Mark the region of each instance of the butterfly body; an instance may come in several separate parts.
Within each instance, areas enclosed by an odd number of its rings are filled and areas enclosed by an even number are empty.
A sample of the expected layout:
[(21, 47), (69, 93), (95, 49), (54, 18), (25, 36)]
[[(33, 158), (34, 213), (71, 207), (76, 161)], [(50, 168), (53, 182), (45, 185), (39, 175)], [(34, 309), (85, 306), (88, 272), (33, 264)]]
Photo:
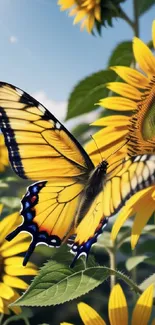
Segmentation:
[[(42, 105), (35, 99), (20, 89), (12, 85), (0, 81), (0, 127), (4, 135), (11, 165), (18, 176), (37, 182), (29, 186), (26, 193), (21, 202), (22, 206), (21, 213), (23, 217), (23, 222), (20, 226), (7, 236), (7, 240), (11, 240), (20, 232), (26, 231), (31, 234), (32, 240), (24, 259), (25, 266), (36, 245), (42, 243), (54, 247), (58, 247), (63, 243), (68, 241), (71, 245), (71, 250), (75, 255), (73, 265), (78, 257), (83, 254), (88, 255), (91, 246), (96, 242), (98, 237), (107, 223), (108, 218), (115, 214), (125, 203), (130, 196), (142, 189), (155, 183), (155, 155), (146, 155), (129, 158), (121, 163), (116, 175), (112, 176), (108, 171), (108, 163), (104, 159), (96, 168), (85, 150), (69, 131)], [(71, 240), (74, 233), (74, 241)]]

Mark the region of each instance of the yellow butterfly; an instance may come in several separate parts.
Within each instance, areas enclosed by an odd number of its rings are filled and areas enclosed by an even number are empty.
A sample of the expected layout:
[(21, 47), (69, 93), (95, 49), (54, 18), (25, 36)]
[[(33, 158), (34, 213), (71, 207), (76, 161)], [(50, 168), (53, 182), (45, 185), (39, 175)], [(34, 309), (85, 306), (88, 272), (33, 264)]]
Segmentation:
[[(28, 187), (26, 194), (22, 200), (22, 208), (21, 213), (23, 217), (23, 222), (20, 226), (7, 236), (7, 240), (12, 240), (20, 231), (26, 231), (32, 235), (32, 240), (24, 259), (25, 266), (36, 245), (43, 243), (50, 246), (58, 247), (63, 243), (68, 241), (71, 245), (71, 250), (75, 255), (72, 265), (73, 266), (77, 258), (83, 254), (88, 255), (91, 247), (96, 241), (106, 224), (109, 217), (115, 214), (125, 203), (128, 198), (138, 191), (154, 183), (155, 179), (155, 155), (146, 155), (129, 158), (121, 163), (119, 170), (113, 178), (108, 170), (108, 164), (105, 159), (96, 167), (82, 147), (69, 131), (40, 103), (22, 90), (12, 85), (0, 81), (0, 127), (4, 135), (7, 148), (9, 153), (9, 157), (12, 167), (16, 174), (23, 178), (39, 181)], [(74, 243), (70, 238), (74, 233)]]

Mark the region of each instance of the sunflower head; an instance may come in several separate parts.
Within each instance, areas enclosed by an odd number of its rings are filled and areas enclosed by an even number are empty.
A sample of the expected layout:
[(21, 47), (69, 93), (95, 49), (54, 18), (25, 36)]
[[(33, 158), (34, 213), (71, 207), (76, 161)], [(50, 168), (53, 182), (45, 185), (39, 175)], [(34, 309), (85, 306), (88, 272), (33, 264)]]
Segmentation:
[(105, 23), (109, 24), (111, 27), (112, 23), (112, 18), (114, 17), (118, 17), (120, 16), (120, 12), (119, 3), (125, 1), (123, 0), (58, 0), (58, 5), (60, 5), (61, 11), (70, 9), (69, 15), (71, 16), (75, 16), (74, 20), (74, 24), (81, 22), (81, 29), (87, 28), (86, 29), (89, 34), (94, 29), (95, 25), (99, 33), (101, 32), (101, 28), (105, 25)]
[[(115, 132), (115, 138), (118, 138), (118, 143), (120, 140), (119, 131), (124, 129), (124, 139), (128, 140), (127, 147), (127, 151), (129, 155), (134, 155), (151, 154), (155, 152), (155, 58), (153, 54), (146, 44), (136, 37), (133, 40), (133, 52), (136, 63), (137, 61), (138, 70), (136, 69), (124, 66), (119, 66), (111, 67), (124, 82), (111, 82), (107, 84), (107, 88), (111, 91), (119, 95), (105, 98), (100, 100), (99, 104), (105, 108), (112, 109), (116, 111), (122, 111), (122, 115), (116, 116), (111, 115), (108, 119), (104, 118), (95, 122), (94, 125), (106, 125), (107, 127), (105, 133), (110, 125), (111, 129), (111, 134)], [(155, 48), (155, 21), (153, 21), (152, 36), (154, 48)], [(111, 141), (111, 146), (113, 145), (113, 141)]]
[[(18, 293), (17, 289), (25, 290), (29, 285), (23, 280), (18, 277), (22, 276), (37, 275), (37, 270), (34, 264), (29, 262), (26, 268), (22, 266), (22, 262), (23, 258), (17, 255), (24, 252), (27, 250), (27, 242), (30, 237), (26, 234), (21, 236), (19, 235), (14, 241), (10, 242), (6, 242), (5, 239), (6, 235), (17, 226), (19, 225), (20, 221), (20, 217), (18, 213), (13, 213), (0, 221), (0, 313), (5, 314), (10, 314), (10, 308), (17, 314), (21, 312), (21, 310), (19, 306), (9, 308), (9, 305), (19, 297), (19, 293)], [(0, 214), (2, 210), (2, 205), (0, 205)]]

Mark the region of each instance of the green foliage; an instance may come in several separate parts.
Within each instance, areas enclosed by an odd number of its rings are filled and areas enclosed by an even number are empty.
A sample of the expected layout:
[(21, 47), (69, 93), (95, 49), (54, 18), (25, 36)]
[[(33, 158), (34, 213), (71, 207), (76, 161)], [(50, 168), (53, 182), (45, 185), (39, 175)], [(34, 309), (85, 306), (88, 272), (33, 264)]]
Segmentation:
[(146, 262), (144, 263), (151, 265), (155, 265), (155, 257), (153, 258), (146, 256), (148, 255), (137, 256), (139, 255), (132, 257), (130, 257), (126, 262), (126, 267), (128, 271), (130, 271), (140, 264), (140, 263), (144, 262), (142, 263)]
[(113, 51), (109, 59), (108, 64), (109, 67), (119, 65), (126, 66), (130, 66), (130, 65), (133, 60), (132, 42), (130, 41), (126, 41), (117, 45)]
[(23, 296), (16, 301), (13, 305), (26, 306), (47, 306), (61, 304), (68, 301), (72, 300), (85, 294), (97, 287), (107, 279), (110, 275), (114, 275), (122, 279), (136, 292), (140, 292), (140, 291), (136, 284), (131, 281), (127, 276), (118, 271), (107, 268), (108, 267), (101, 266), (94, 262), (95, 259), (89, 258), (88, 266), (86, 268), (83, 259), (78, 260), (76, 265), (73, 270), (69, 266), (72, 260), (72, 254), (59, 252), (53, 256), (53, 259), (46, 263), (41, 269), (39, 273), (35, 278), (29, 288)]
[(138, 4), (138, 14), (141, 15), (143, 14), (153, 6), (155, 6), (155, 1), (153, 0), (137, 0)]
[(70, 95), (68, 105), (68, 110), (66, 119), (69, 119), (89, 112), (94, 110), (98, 108), (98, 105), (94, 105), (101, 99), (107, 96), (109, 91), (106, 87), (106, 83), (112, 81), (116, 80), (116, 74), (112, 71), (108, 70), (104, 70), (93, 74), (78, 83), (73, 90)]

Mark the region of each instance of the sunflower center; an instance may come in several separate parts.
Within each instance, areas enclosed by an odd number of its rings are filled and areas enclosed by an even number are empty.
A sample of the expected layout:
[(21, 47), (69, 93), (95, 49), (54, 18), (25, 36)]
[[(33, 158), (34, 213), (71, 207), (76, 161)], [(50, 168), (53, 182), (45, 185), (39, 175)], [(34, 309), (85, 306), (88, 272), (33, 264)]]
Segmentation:
[(151, 92), (147, 98), (144, 102), (144, 111), (146, 112), (144, 118), (142, 125), (142, 131), (143, 139), (146, 140), (151, 140), (155, 135), (155, 87), (154, 85)]

